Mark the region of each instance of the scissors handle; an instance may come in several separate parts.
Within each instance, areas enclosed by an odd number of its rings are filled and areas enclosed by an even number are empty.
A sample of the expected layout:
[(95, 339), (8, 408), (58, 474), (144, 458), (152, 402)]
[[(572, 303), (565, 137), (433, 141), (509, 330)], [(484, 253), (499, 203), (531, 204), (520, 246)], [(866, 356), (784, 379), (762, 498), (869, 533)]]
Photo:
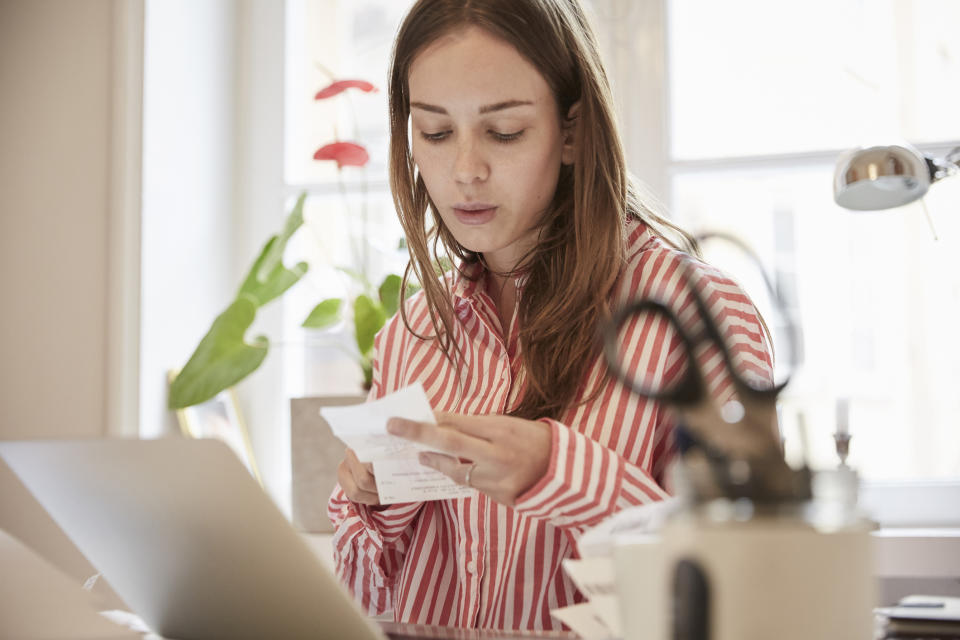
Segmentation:
[[(641, 396), (671, 404), (684, 405), (696, 403), (705, 394), (705, 386), (694, 356), (694, 345), (690, 336), (683, 328), (678, 318), (671, 308), (659, 301), (651, 299), (641, 299), (619, 309), (613, 316), (604, 334), (604, 352), (608, 367), (616, 378), (635, 393)], [(638, 379), (627, 370), (619, 352), (619, 338), (620, 330), (631, 318), (645, 314), (657, 315), (665, 318), (668, 324), (674, 328), (683, 346), (682, 350), (686, 374), (675, 385), (659, 384), (648, 385)]]
[[(722, 356), (723, 364), (735, 387), (738, 394), (756, 399), (773, 401), (789, 380), (775, 385), (759, 385), (740, 374), (724, 337), (692, 279), (693, 266), (685, 262), (682, 276), (693, 301), (701, 327), (693, 333), (683, 324), (672, 308), (665, 303), (654, 299), (643, 299), (632, 302), (616, 312), (604, 332), (604, 353), (609, 368), (614, 376), (634, 392), (642, 396), (682, 407), (698, 404), (707, 397), (707, 386), (696, 358), (697, 349), (705, 343), (714, 345)], [(684, 361), (683, 373), (676, 383), (664, 383), (657, 385), (649, 385), (639, 380), (628, 370), (619, 353), (619, 338), (622, 327), (634, 317), (639, 317), (646, 314), (662, 318), (675, 332), (681, 344)]]

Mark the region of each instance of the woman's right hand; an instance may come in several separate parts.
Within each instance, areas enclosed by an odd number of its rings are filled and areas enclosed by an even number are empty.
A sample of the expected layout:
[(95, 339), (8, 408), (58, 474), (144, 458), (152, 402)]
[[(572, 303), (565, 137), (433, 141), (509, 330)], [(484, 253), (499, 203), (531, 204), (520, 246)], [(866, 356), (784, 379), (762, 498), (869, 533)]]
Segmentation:
[(344, 459), (340, 463), (338, 467), (338, 481), (347, 498), (353, 502), (375, 506), (380, 504), (371, 463), (361, 463), (352, 449), (347, 448)]

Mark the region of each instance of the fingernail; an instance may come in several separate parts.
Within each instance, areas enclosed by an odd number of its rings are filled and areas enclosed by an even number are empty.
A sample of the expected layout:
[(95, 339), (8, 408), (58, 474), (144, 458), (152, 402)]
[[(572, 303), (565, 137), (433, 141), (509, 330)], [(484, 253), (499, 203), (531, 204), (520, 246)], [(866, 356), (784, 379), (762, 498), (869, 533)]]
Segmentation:
[(422, 452), (418, 454), (418, 460), (420, 464), (425, 466), (432, 467), (431, 462), (432, 459), (429, 453)]
[(402, 435), (404, 431), (404, 426), (400, 419), (392, 418), (388, 420), (386, 427), (388, 433), (395, 435)]

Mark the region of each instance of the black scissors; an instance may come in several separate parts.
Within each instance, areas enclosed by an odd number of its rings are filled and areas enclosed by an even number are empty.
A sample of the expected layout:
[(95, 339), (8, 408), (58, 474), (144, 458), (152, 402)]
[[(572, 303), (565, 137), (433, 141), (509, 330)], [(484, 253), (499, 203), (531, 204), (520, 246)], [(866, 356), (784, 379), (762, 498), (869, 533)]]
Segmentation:
[[(677, 438), (680, 450), (692, 473), (695, 492), (700, 498), (725, 497), (747, 497), (760, 501), (773, 501), (791, 498), (804, 499), (809, 498), (809, 471), (805, 469), (799, 475), (786, 464), (783, 455), (777, 420), (777, 398), (789, 381), (789, 377), (778, 383), (747, 377), (738, 371), (729, 348), (697, 285), (695, 260), (690, 256), (683, 261), (680, 276), (692, 298), (695, 317), (685, 324), (667, 303), (656, 299), (639, 299), (616, 311), (604, 331), (604, 353), (610, 372), (633, 392), (669, 406), (678, 417)], [(683, 347), (684, 366), (674, 382), (647, 383), (637, 377), (623, 361), (620, 354), (620, 331), (632, 319), (646, 315), (656, 316), (673, 328)], [(716, 348), (736, 393), (736, 400), (720, 407), (712, 397), (697, 359), (697, 353), (711, 346)], [(746, 252), (757, 265), (784, 320), (793, 358), (796, 343), (795, 330), (783, 303), (752, 251), (736, 238), (725, 234), (713, 233), (698, 236), (698, 240), (718, 238), (732, 242)]]

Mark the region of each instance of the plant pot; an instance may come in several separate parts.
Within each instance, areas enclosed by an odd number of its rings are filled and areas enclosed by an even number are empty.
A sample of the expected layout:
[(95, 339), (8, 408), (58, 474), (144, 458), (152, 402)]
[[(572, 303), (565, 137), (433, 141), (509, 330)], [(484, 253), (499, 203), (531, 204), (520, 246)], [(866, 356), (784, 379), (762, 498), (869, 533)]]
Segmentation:
[(293, 525), (301, 531), (311, 533), (332, 533), (334, 528), (327, 516), (327, 502), (337, 482), (337, 469), (344, 456), (346, 446), (334, 436), (328, 424), (320, 415), (320, 409), (325, 406), (340, 406), (363, 403), (365, 395), (356, 395), (291, 398), (291, 421), (292, 515)]

